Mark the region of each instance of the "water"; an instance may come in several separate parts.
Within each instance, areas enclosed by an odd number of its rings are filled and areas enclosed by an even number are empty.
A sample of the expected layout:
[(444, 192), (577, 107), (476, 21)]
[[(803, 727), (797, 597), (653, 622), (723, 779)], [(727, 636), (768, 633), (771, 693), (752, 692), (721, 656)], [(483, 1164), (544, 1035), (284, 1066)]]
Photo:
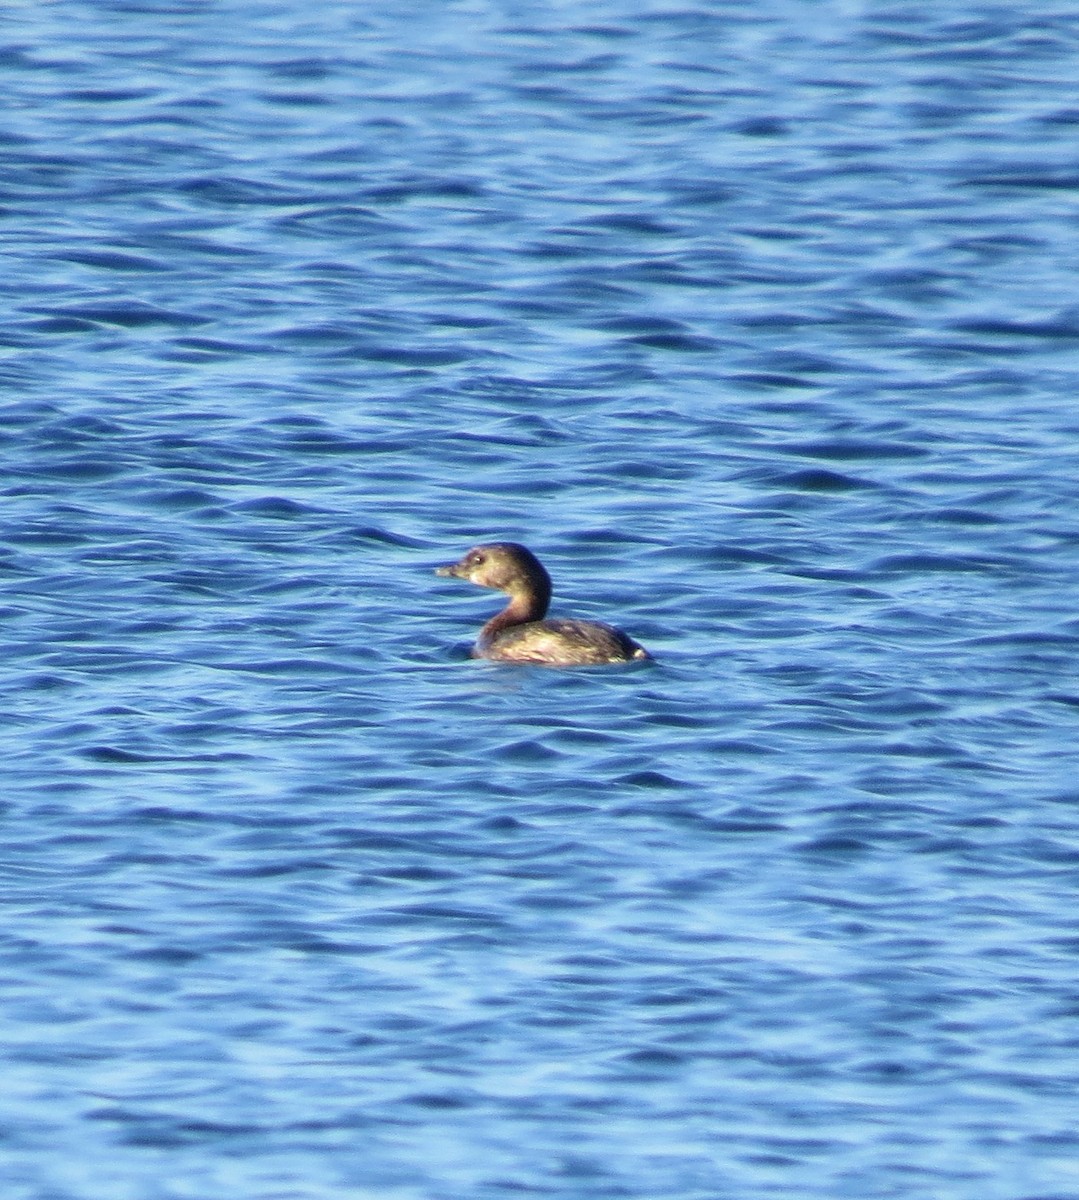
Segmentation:
[[(3, 764), (0, 1176), (8, 1200), (456, 1200), (482, 1198), (1072, 1200), (1079, 1195), (1076, 1092), (1077, 502), (1079, 9), (1074, 4), (646, 3), (58, 3), (4, 11), (2, 478)], [(525, 541), (555, 576), (555, 611), (617, 622), (657, 656), (625, 670), (510, 669), (468, 661), (465, 649), (498, 600), (430, 570), (491, 537)]]

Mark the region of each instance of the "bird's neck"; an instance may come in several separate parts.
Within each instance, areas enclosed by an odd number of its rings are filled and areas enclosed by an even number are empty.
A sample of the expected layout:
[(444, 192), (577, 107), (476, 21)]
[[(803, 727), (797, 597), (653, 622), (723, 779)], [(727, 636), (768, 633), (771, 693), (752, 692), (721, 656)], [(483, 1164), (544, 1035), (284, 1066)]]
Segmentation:
[(480, 634), (481, 641), (488, 641), (503, 630), (516, 625), (542, 620), (547, 611), (550, 594), (548, 588), (537, 590), (523, 590), (511, 592), (509, 602), (503, 610), (489, 620), (483, 627)]

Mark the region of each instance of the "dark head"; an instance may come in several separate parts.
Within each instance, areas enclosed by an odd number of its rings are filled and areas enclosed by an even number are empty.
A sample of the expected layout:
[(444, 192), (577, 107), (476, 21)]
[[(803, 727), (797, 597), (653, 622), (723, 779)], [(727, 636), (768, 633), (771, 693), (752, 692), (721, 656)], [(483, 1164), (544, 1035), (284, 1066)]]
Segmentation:
[(532, 615), (530, 619), (542, 619), (550, 599), (551, 585), (550, 577), (538, 559), (524, 546), (509, 541), (476, 546), (471, 549), (455, 564), (437, 568), (435, 574), (463, 579), (477, 585), (502, 591), (514, 598), (529, 599), (532, 612), (538, 612), (538, 616)]

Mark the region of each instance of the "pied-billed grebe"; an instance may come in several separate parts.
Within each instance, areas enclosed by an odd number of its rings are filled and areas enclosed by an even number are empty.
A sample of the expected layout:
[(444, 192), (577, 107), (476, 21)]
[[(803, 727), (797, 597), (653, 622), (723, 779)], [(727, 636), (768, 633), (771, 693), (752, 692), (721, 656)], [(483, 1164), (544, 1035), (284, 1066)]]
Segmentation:
[(477, 546), (469, 550), (457, 563), (435, 569), (438, 575), (465, 579), (477, 585), (503, 591), (511, 597), (508, 606), (484, 625), (472, 652), (473, 656), (500, 661), (565, 666), (626, 662), (651, 657), (643, 648), (619, 630), (604, 623), (574, 619), (545, 619), (551, 593), (551, 577), (530, 550), (517, 543), (502, 542)]

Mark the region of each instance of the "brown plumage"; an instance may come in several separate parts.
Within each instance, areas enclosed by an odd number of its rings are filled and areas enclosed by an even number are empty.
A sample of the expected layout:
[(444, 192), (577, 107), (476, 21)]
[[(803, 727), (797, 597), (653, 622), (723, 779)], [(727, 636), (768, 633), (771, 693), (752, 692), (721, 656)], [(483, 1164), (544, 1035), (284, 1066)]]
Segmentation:
[(573, 619), (545, 619), (551, 595), (551, 579), (539, 560), (524, 546), (509, 541), (475, 546), (456, 563), (436, 569), (436, 574), (461, 579), (506, 593), (510, 598), (508, 605), (482, 627), (472, 655), (498, 661), (564, 666), (616, 663), (649, 658), (648, 652), (622, 632), (605, 623)]

